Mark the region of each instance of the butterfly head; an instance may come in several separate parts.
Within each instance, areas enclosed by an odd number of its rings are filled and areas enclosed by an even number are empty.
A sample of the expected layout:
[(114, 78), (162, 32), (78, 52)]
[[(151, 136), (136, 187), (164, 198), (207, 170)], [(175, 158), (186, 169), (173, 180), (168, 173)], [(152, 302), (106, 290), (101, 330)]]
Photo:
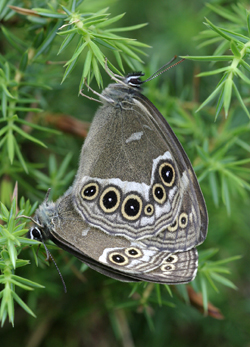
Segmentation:
[(141, 79), (141, 77), (145, 75), (144, 73), (140, 72), (132, 72), (134, 73), (130, 73), (125, 77), (123, 82), (129, 86), (131, 87), (140, 89), (142, 84), (144, 83)]
[[(48, 205), (54, 204), (53, 205), (55, 204), (53, 203), (48, 204), (47, 201), (40, 205), (40, 206), (35, 215), (34, 219), (30, 218), (33, 222), (34, 224), (29, 230), (26, 236), (29, 239), (38, 241), (42, 243), (46, 252), (47, 258), (46, 257), (47, 262), (50, 258), (52, 260), (58, 272), (60, 277), (63, 284), (65, 294), (67, 291), (66, 285), (65, 283), (62, 275), (55, 261), (47, 247), (45, 243), (46, 240), (50, 238), (50, 231), (49, 229), (50, 225), (49, 221), (50, 217), (48, 213), (46, 214), (46, 210), (48, 212)], [(39, 215), (44, 217), (45, 215), (46, 217), (43, 226), (40, 222)]]
[(57, 213), (56, 206), (54, 202), (48, 201), (48, 199), (44, 199), (46, 200), (39, 206), (40, 207), (36, 210), (34, 218), (29, 217), (29, 218), (33, 223), (27, 234), (27, 238), (43, 242), (51, 238), (51, 232), (50, 232), (53, 227), (53, 218), (56, 217)]

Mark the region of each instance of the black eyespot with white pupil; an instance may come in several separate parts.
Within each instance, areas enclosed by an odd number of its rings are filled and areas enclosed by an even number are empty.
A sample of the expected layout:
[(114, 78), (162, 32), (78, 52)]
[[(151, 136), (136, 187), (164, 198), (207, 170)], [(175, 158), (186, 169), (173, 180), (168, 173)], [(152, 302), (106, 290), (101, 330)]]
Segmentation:
[(140, 208), (139, 202), (135, 199), (130, 199), (126, 202), (125, 207), (125, 211), (127, 215), (133, 217), (137, 215), (139, 211), (139, 206)]
[(83, 199), (87, 200), (91, 200), (95, 199), (98, 194), (99, 190), (99, 187), (97, 183), (96, 183), (93, 182), (86, 185), (82, 188), (82, 195)]
[(184, 212), (180, 214), (179, 219), (179, 224), (181, 228), (185, 228), (187, 226), (188, 222), (188, 215)]
[(164, 193), (163, 194), (163, 189), (161, 187), (157, 187), (155, 190), (155, 195), (160, 201), (163, 197)]
[(166, 261), (171, 263), (174, 259), (174, 258), (170, 256), (171, 257), (168, 257)]
[(166, 193), (164, 187), (160, 184), (155, 184), (152, 191), (154, 200), (160, 204), (163, 204), (165, 202), (166, 198)]
[(127, 257), (119, 252), (113, 252), (108, 255), (108, 257), (109, 261), (115, 264), (119, 265), (123, 265), (123, 266), (127, 264), (128, 264), (129, 261)]
[(170, 183), (172, 181), (173, 175), (173, 171), (171, 167), (167, 165), (163, 167), (161, 173), (163, 178), (166, 183)]
[(111, 209), (112, 208), (116, 205), (117, 201), (117, 196), (115, 192), (114, 191), (110, 191), (104, 195), (102, 199), (103, 203), (103, 204), (107, 209)]
[(173, 254), (169, 256), (165, 259), (164, 263), (170, 263), (172, 264), (177, 262), (178, 260), (178, 256), (175, 254)]
[(128, 252), (129, 254), (133, 256), (138, 254), (138, 251), (134, 249), (130, 249)]
[(116, 254), (112, 256), (112, 260), (117, 263), (121, 263), (120, 264), (125, 262), (125, 259), (122, 255)]
[(163, 184), (169, 187), (170, 187), (174, 184), (175, 178), (175, 172), (174, 168), (171, 164), (167, 163), (163, 163), (161, 166), (160, 164), (159, 173), (162, 180)]
[(120, 203), (120, 192), (117, 188), (113, 186), (110, 186), (106, 188), (101, 195), (99, 202), (100, 206), (103, 211), (107, 213), (111, 213), (115, 211), (119, 207)]
[(172, 264), (166, 265), (165, 264), (161, 266), (161, 269), (164, 273), (166, 271), (170, 271), (175, 270), (175, 265)]
[(148, 204), (144, 207), (144, 211), (145, 215), (150, 216), (154, 213), (154, 208), (152, 204)]
[(88, 197), (93, 197), (91, 196), (95, 195), (96, 191), (96, 186), (90, 186), (85, 189), (83, 194)]
[(133, 247), (129, 247), (131, 248), (128, 248), (124, 250), (126, 255), (130, 258), (138, 258), (142, 256), (143, 254), (141, 250), (141, 249)]
[(134, 194), (130, 194), (123, 200), (121, 211), (124, 218), (130, 220), (135, 220), (140, 216), (142, 209), (142, 200), (138, 195)]

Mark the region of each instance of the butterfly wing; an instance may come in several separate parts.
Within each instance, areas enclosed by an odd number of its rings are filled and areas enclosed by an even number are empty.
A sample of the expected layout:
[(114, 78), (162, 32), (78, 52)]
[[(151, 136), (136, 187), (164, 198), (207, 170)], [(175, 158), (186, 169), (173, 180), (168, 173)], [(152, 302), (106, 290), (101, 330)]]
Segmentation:
[[(129, 240), (142, 240), (156, 238), (152, 243), (163, 250), (176, 251), (187, 250), (200, 243), (205, 239), (207, 230), (207, 215), (205, 203), (195, 175), (189, 160), (181, 145), (169, 125), (160, 113), (148, 99), (138, 92), (134, 92), (130, 96), (127, 90), (115, 106), (108, 104), (103, 106), (97, 111), (87, 138), (82, 149), (79, 170), (73, 186), (74, 207), (86, 222), (110, 235), (121, 236)], [(172, 226), (184, 216), (187, 216), (187, 225), (179, 223), (175, 232)], [(157, 244), (158, 240), (162, 245)]]
[(36, 212), (35, 219), (43, 232), (38, 231), (38, 227), (33, 228), (33, 232), (53, 240), (57, 245), (73, 254), (94, 269), (110, 277), (124, 281), (149, 281), (170, 284), (187, 283), (195, 277), (198, 264), (198, 256), (195, 246), (203, 242), (206, 236), (208, 220), (206, 206), (196, 177), (189, 160), (180, 143), (167, 122), (153, 104), (137, 90), (128, 86), (112, 84), (104, 90), (103, 95), (107, 102), (97, 111), (81, 153), (79, 169), (72, 187), (55, 203), (43, 203)]
[(114, 237), (96, 228), (90, 226), (82, 220), (73, 207), (70, 189), (56, 204), (56, 212), (51, 219), (50, 237), (57, 245), (73, 254), (92, 268), (101, 273), (113, 278), (123, 281), (150, 281), (158, 283), (174, 284), (181, 283), (186, 283), (192, 280), (195, 276), (198, 264), (197, 265), (198, 255), (196, 249), (194, 248), (186, 252), (172, 253), (157, 250), (155, 247), (148, 247), (142, 242), (132, 242), (122, 237)]

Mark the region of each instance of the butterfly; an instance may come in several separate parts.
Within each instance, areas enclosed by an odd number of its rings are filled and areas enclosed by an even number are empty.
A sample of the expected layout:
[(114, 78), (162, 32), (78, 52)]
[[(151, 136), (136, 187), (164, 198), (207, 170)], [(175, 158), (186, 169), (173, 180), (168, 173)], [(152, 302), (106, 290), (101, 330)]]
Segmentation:
[(121, 281), (145, 281), (169, 284), (187, 283), (194, 279), (198, 265), (198, 253), (195, 247), (203, 242), (207, 235), (208, 218), (206, 206), (202, 193), (192, 166), (182, 146), (170, 126), (158, 110), (141, 92), (141, 85), (157, 76), (159, 70), (148, 79), (142, 82), (143, 73), (133, 73), (123, 77), (109, 73), (115, 82), (111, 84), (99, 95), (102, 106), (97, 110), (86, 139), (81, 150), (79, 168), (72, 186), (55, 202), (49, 201), (48, 196), (35, 212), (34, 223), (28, 232), (29, 237), (43, 242), (49, 239), (63, 249), (69, 252), (98, 272)]

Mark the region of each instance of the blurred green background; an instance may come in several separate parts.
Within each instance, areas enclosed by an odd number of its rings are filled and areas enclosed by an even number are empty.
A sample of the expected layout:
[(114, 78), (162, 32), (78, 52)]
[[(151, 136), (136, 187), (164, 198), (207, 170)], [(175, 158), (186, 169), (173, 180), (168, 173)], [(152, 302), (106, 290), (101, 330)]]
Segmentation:
[[(90, 346), (106, 347), (113, 346), (137, 347), (144, 346), (195, 346), (250, 347), (250, 275), (249, 268), (250, 256), (249, 247), (250, 205), (249, 194), (241, 198), (237, 197), (233, 200), (229, 216), (224, 205), (220, 200), (219, 206), (215, 207), (207, 181), (202, 181), (201, 185), (207, 204), (210, 221), (207, 240), (197, 249), (219, 248), (216, 260), (242, 254), (241, 260), (228, 264), (232, 274), (228, 277), (238, 287), (237, 291), (221, 285), (217, 294), (211, 286), (209, 290), (209, 301), (220, 310), (225, 319), (219, 320), (202, 314), (196, 307), (183, 302), (179, 287), (173, 288), (174, 298), (170, 297), (164, 286), (161, 287), (162, 299), (176, 306), (159, 306), (153, 289), (152, 300), (146, 308), (136, 303), (144, 291), (144, 284), (129, 298), (133, 285), (121, 283), (107, 278), (89, 269), (85, 273), (80, 272), (82, 264), (65, 252), (52, 250), (54, 255), (67, 285), (68, 293), (64, 294), (60, 279), (53, 264), (48, 268), (42, 262), (40, 268), (33, 264), (17, 271), (17, 275), (24, 276), (47, 287), (30, 293), (18, 291), (37, 316), (36, 320), (16, 305), (15, 328), (6, 322), (0, 333), (0, 346), (51, 347), (63, 346), (67, 347)], [(198, 41), (194, 39), (204, 28), (204, 17), (208, 17), (211, 21), (217, 21), (218, 17), (205, 6), (206, 2), (198, 0), (175, 0), (151, 1), (147, 0), (101, 1), (90, 0), (84, 2), (86, 11), (94, 6), (98, 9), (108, 6), (112, 16), (127, 12), (118, 25), (125, 26), (148, 22), (147, 26), (139, 30), (123, 34), (149, 44), (152, 48), (144, 49), (148, 56), (142, 57), (145, 62), (145, 70), (147, 77), (175, 55), (212, 55), (216, 45), (197, 49)], [(195, 74), (209, 69), (209, 64), (186, 61), (145, 86), (144, 93), (166, 117), (175, 117), (176, 104), (178, 100), (194, 110), (211, 93), (219, 78), (214, 76), (202, 79), (196, 79)], [(41, 93), (42, 107), (50, 115), (69, 115), (83, 121), (90, 122), (99, 104), (78, 96), (79, 76), (82, 72), (82, 57), (68, 79), (60, 85), (64, 70), (63, 65), (36, 66), (40, 71), (40, 83), (46, 81), (53, 89)], [(29, 161), (44, 164), (42, 172), (46, 173), (50, 154), (54, 154), (59, 165), (68, 152), (72, 153), (70, 168), (75, 172), (77, 168), (79, 154), (83, 138), (70, 134), (63, 133), (59, 136), (43, 134), (47, 150), (24, 142), (22, 149)], [(218, 136), (216, 130), (228, 121), (221, 115), (215, 124), (212, 106), (208, 111), (198, 113), (214, 136)], [(177, 134), (191, 159), (195, 159), (194, 150), (195, 142), (192, 136), (179, 132), (173, 125), (173, 129)], [(70, 50), (60, 56), (56, 55), (63, 38), (57, 37), (51, 55), (58, 61), (65, 61), (73, 55)], [(234, 112), (235, 117), (230, 126), (248, 124), (248, 119), (236, 105)], [(19, 196), (29, 197), (33, 203), (37, 198), (34, 193), (25, 190), (25, 185), (19, 185)], [(40, 2), (21, 1), (16, 5), (27, 8), (38, 7)], [(11, 32), (26, 31), (13, 21), (6, 25)], [(235, 1), (209, 1), (215, 4), (219, 3), (228, 8)], [(9, 49), (2, 36), (0, 36), (3, 54)], [(53, 192), (54, 199), (63, 193), (67, 187), (62, 186), (61, 191)], [(21, 256), (25, 259), (30, 259), (31, 253), (28, 248)], [(109, 83), (111, 79), (103, 73), (104, 85)], [(23, 180), (27, 181), (35, 179), (23, 174)], [(97, 85), (93, 82), (92, 87), (98, 91)], [(36, 130), (31, 134), (36, 137)], [(44, 192), (40, 191), (42, 200)], [(126, 67), (126, 73), (131, 71)], [(14, 180), (9, 183), (14, 186)]]

